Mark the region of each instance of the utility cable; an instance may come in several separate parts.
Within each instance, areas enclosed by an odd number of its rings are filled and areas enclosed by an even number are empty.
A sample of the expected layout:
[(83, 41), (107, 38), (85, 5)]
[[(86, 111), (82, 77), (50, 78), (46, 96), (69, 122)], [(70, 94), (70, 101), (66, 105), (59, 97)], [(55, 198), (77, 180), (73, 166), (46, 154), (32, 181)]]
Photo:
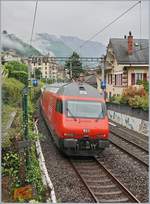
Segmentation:
[(35, 10), (34, 13), (34, 17), (33, 22), (31, 36), (30, 41), (30, 45), (31, 47), (33, 35), (35, 23), (37, 10), (38, 0), (36, 0)]
[(76, 48), (75, 52), (76, 51), (81, 48), (88, 42), (94, 38), (105, 30), (119, 19), (127, 13), (136, 6), (140, 3), (141, 3), (141, 0), (137, 2), (129, 8), (116, 18), (108, 24), (103, 28), (88, 39), (82, 44), (77, 48)]
[(141, 35), (142, 29), (141, 31), (142, 21), (142, 16), (141, 5), (141, 1), (140, 4), (139, 10), (140, 22), (140, 27), (139, 25), (140, 29), (140, 49), (141, 47), (141, 39), (142, 39)]

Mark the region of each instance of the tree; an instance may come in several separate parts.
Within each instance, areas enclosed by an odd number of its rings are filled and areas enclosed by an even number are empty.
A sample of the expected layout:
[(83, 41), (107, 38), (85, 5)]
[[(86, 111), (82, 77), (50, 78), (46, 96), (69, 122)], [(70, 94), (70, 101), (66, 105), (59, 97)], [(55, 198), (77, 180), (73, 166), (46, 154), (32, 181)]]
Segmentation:
[(11, 72), (16, 71), (21, 71), (28, 72), (28, 68), (26, 64), (21, 63), (17, 61), (11, 61), (9, 62), (4, 65), (7, 70), (8, 70), (9, 74), (10, 76), (11, 74)]
[(36, 70), (35, 68), (35, 77), (36, 79), (40, 79), (42, 75), (42, 73), (40, 69), (41, 68), (37, 68)]
[(12, 73), (11, 71), (11, 76), (9, 76), (18, 80), (26, 85), (28, 84), (28, 73), (23, 71), (13, 71)]
[(2, 89), (2, 99), (3, 103), (8, 104), (12, 104), (16, 107), (19, 105), (17, 104), (21, 104), (21, 98), (22, 100), (21, 92), (24, 86), (24, 84), (17, 80), (13, 78), (5, 78), (4, 80), (3, 78)]
[(28, 81), (28, 68), (26, 64), (21, 63), (17, 61), (11, 61), (9, 62), (4, 65), (4, 70), (6, 71), (7, 69), (8, 74), (8, 78), (14, 78), (18, 80), (26, 85), (27, 85)]
[(82, 74), (84, 71), (82, 68), (82, 63), (80, 61), (80, 56), (75, 52), (73, 52), (72, 56), (68, 57), (70, 58), (65, 62), (65, 69), (67, 69), (69, 74), (70, 74), (70, 77), (74, 78), (78, 78), (81, 72)]

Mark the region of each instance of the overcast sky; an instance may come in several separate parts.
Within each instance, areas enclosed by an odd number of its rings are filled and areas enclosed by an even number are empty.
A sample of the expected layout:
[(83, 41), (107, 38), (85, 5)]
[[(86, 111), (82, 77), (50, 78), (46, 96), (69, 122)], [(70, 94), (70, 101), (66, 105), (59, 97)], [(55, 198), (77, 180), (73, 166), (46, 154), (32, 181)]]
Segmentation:
[[(58, 35), (76, 36), (80, 38), (85, 40), (89, 38), (121, 14), (130, 7), (138, 1), (86, 1), (88, 2), (80, 1), (74, 1), (70, 2), (66, 1), (39, 1), (38, 5), (35, 28), (34, 33), (48, 33)], [(35, 6), (35, 1), (2, 1), (2, 30), (6, 30), (10, 33), (14, 33), (19, 37), (24, 39), (29, 43), (30, 38), (34, 12)], [(134, 38), (140, 38), (140, 5), (138, 5), (122, 17), (107, 29), (99, 35), (92, 40), (101, 42), (106, 45), (108, 42), (109, 38), (115, 37), (122, 38), (125, 34), (126, 36), (131, 29)], [(148, 30), (149, 31), (149, 1), (142, 1), (141, 5), (142, 23), (142, 38), (149, 38)]]

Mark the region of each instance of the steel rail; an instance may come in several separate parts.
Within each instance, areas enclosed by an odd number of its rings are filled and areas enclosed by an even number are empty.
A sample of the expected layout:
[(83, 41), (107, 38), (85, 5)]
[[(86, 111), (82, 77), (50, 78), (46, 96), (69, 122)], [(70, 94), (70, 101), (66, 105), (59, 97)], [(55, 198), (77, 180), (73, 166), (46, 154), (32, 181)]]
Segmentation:
[[(141, 141), (141, 142), (143, 142), (143, 143), (148, 143), (148, 136), (145, 135), (142, 135), (143, 138), (140, 138), (139, 136), (136, 136), (134, 135), (134, 138), (135, 138)], [(132, 133), (127, 131), (128, 131), (120, 127), (118, 127), (120, 131), (122, 131), (123, 133), (127, 133), (129, 136), (133, 136), (133, 134)], [(134, 134), (137, 134), (137, 132), (134, 132)], [(145, 136), (145, 139), (144, 139)], [(138, 133), (139, 134), (139, 133)]]
[(98, 203), (99, 203), (99, 201), (96, 196), (95, 196), (93, 192), (89, 187), (87, 183), (83, 177), (81, 175), (74, 164), (72, 160), (70, 160), (70, 162), (75, 171), (82, 181), (92, 196), (95, 202)]
[(130, 152), (124, 147), (119, 144), (121, 143), (118, 144), (115, 142), (110, 138), (109, 141), (115, 146), (119, 149), (127, 154), (131, 157), (138, 161), (140, 163), (141, 163), (148, 168), (149, 166), (149, 162), (147, 161), (148, 162), (145, 161), (141, 158), (140, 158), (136, 155)]
[(145, 135), (137, 132), (134, 130), (127, 129), (127, 128), (115, 122), (110, 120), (109, 122), (110, 126), (110, 129), (113, 129), (118, 128), (116, 129), (124, 133), (128, 134), (128, 135), (133, 137), (134, 135), (134, 138), (139, 140), (144, 143), (148, 143), (148, 136)]
[[(149, 152), (148, 148), (146, 149), (140, 145), (136, 143), (133, 141), (131, 141), (124, 137), (120, 135), (119, 134), (119, 133), (114, 132), (110, 127), (110, 133), (114, 134), (115, 135), (125, 141), (129, 143), (142, 150), (146, 152), (147, 154)], [(122, 130), (121, 129), (121, 131), (122, 131)]]
[[(104, 167), (100, 161), (95, 157), (91, 158), (91, 160), (81, 160), (83, 161), (70, 159), (69, 160), (75, 171), (82, 181), (90, 193), (96, 203), (104, 202), (108, 203), (121, 202), (125, 202), (127, 201), (136, 203), (140, 203), (140, 201), (115, 177), (111, 174), (109, 170)], [(97, 177), (94, 173), (89, 175), (88, 172), (89, 168), (90, 170), (90, 173), (92, 173), (92, 170), (95, 171), (99, 172), (99, 170), (103, 172), (104, 174), (105, 175), (98, 174), (101, 176), (105, 178), (103, 181), (101, 180), (97, 180), (101, 178), (99, 177)], [(93, 168), (95, 163), (96, 165), (94, 169), (91, 169), (91, 165), (87, 166), (84, 162), (89, 162), (90, 165), (92, 160), (93, 164), (92, 165)], [(99, 186), (99, 182), (104, 182), (104, 180), (106, 181), (107, 180), (109, 181), (109, 185), (105, 184)], [(112, 191), (108, 190), (109, 188), (117, 188), (120, 190), (110, 192)], [(116, 199), (116, 197), (118, 194), (122, 194), (124, 198)], [(88, 182), (92, 183), (93, 182), (94, 183), (94, 187), (89, 185)], [(95, 191), (94, 193), (94, 189), (91, 188), (95, 188), (99, 190), (99, 192)], [(110, 199), (109, 200), (109, 196), (114, 196), (114, 198)], [(77, 166), (75, 161), (78, 161), (79, 167)], [(91, 181), (88, 180), (90, 177), (93, 178)], [(105, 192), (102, 192), (102, 189), (105, 189)], [(98, 198), (99, 195), (102, 198)], [(95, 182), (94, 179), (94, 178), (96, 178)]]
[(125, 191), (123, 192), (128, 196), (126, 197), (130, 196), (129, 197), (133, 202), (140, 203), (140, 202), (127, 188), (113, 175), (100, 161), (95, 157), (94, 156), (95, 159), (108, 174), (109, 177), (113, 179), (113, 180), (121, 190)]

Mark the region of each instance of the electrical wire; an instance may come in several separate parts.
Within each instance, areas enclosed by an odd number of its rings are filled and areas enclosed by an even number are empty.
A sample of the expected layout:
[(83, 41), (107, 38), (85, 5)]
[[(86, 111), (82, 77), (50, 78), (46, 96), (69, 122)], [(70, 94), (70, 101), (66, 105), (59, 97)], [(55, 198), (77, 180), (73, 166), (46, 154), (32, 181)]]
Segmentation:
[[(36, 0), (35, 10), (34, 13), (34, 17), (33, 22), (31, 35), (30, 42), (30, 47), (32, 43), (34, 29), (36, 17), (37, 9), (38, 4), (38, 0)], [(72, 52), (74, 52), (74, 49), (68, 45), (66, 46), (72, 50)], [(61, 40), (64, 44), (64, 42), (60, 37), (60, 42)]]
[(141, 35), (142, 29), (141, 31), (142, 18), (141, 4), (141, 1), (140, 3), (139, 12), (140, 20), (139, 24), (141, 25), (139, 26), (140, 32), (140, 49), (141, 47), (141, 39), (142, 39)]
[(103, 28), (88, 39), (82, 44), (77, 48), (74, 50), (76, 51), (83, 47), (85, 44), (94, 38), (105, 30), (119, 19), (127, 13), (136, 6), (140, 3), (141, 3), (141, 0), (137, 2), (129, 8), (116, 18), (108, 24)]
[(36, 17), (37, 10), (38, 0), (36, 0), (36, 2), (34, 14), (33, 22), (31, 34), (30, 41), (30, 47), (32, 43), (34, 29)]

